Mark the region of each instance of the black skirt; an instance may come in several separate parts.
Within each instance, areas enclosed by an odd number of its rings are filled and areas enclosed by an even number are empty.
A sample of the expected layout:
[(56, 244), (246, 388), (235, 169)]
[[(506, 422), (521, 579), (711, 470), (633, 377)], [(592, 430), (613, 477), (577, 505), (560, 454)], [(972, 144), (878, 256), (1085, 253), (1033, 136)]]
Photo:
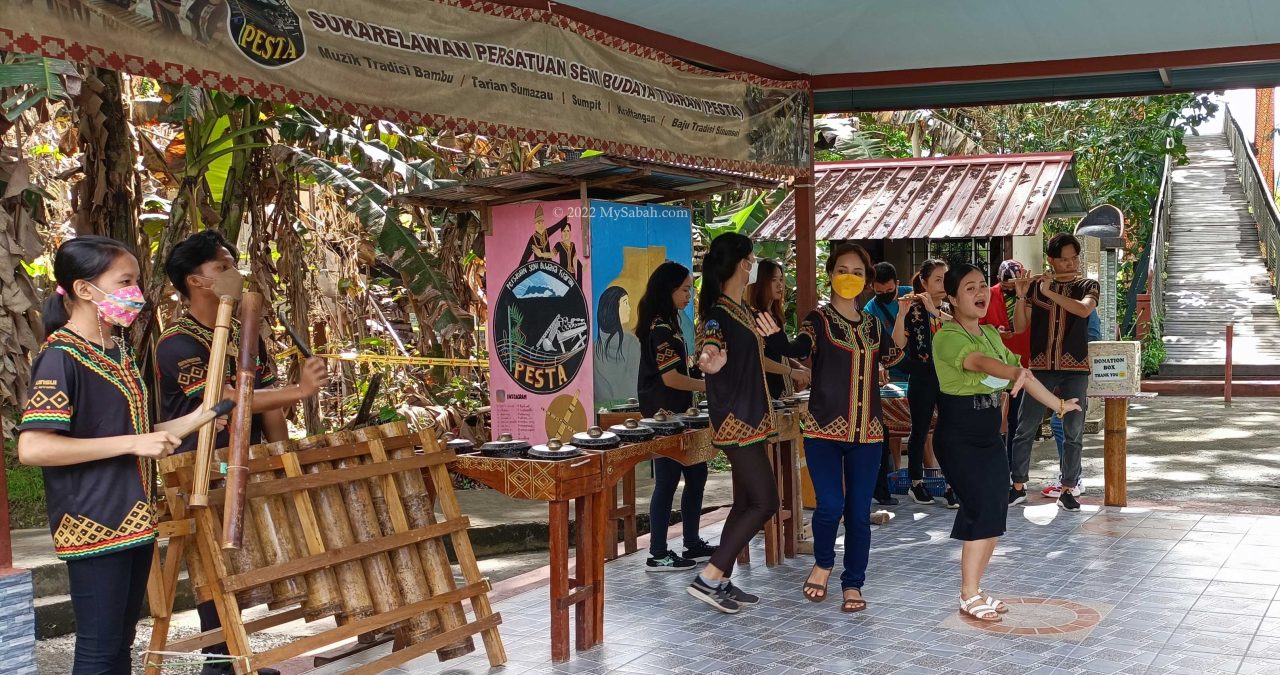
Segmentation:
[(937, 459), (960, 505), (951, 534), (951, 538), (968, 541), (997, 537), (1005, 533), (1008, 508), (1009, 482), (1009, 465), (1000, 431), (1001, 423), (1000, 395), (956, 396), (943, 393), (938, 397), (938, 422), (935, 434), (934, 448)]

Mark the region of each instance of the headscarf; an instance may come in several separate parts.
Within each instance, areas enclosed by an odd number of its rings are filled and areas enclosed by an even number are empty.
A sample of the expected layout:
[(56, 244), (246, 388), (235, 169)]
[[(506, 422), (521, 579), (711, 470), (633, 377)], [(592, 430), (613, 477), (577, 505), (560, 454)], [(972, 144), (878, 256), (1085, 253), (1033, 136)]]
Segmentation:
[(1006, 281), (1015, 278), (1025, 270), (1023, 264), (1013, 259), (1009, 259), (1002, 262), (999, 267), (997, 277), (1000, 282)]

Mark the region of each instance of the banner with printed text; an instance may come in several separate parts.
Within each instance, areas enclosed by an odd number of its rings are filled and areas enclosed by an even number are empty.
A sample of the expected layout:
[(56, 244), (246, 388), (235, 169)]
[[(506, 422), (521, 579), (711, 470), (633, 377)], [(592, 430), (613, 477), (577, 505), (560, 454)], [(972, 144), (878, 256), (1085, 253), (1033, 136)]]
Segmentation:
[(463, 132), (596, 149), (634, 157), (774, 175), (794, 173), (808, 163), (808, 91), (803, 81), (774, 81), (742, 73), (712, 73), (652, 49), (614, 38), (549, 10), (458, 0), (75, 0), (0, 0), (0, 51), (39, 54), (242, 95)]

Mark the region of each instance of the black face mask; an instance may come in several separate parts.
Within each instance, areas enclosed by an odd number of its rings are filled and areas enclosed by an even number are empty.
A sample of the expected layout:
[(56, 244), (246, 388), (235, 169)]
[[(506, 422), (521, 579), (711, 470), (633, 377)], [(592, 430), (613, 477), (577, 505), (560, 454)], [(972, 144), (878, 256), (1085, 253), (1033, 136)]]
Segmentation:
[(896, 290), (876, 294), (875, 297), (878, 302), (884, 305), (888, 305), (894, 302), (898, 296)]

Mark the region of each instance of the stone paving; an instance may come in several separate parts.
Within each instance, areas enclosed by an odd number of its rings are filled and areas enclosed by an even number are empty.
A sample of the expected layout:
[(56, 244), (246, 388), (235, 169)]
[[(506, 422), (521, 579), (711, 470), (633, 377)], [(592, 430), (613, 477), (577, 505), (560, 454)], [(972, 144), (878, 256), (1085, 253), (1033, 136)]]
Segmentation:
[[(805, 601), (799, 590), (812, 558), (800, 557), (775, 568), (764, 567), (760, 537), (753, 544), (753, 564), (734, 573), (735, 583), (762, 596), (762, 603), (733, 616), (721, 615), (684, 594), (691, 574), (645, 574), (642, 553), (625, 557), (607, 565), (606, 643), (555, 667), (550, 663), (545, 587), (497, 603), (510, 662), (501, 671), (491, 671), (482, 653), (442, 664), (432, 655), (408, 663), (396, 673), (729, 673), (920, 673), (988, 673), (1002, 675), (1089, 673), (1280, 673), (1280, 516), (1208, 515), (1173, 510), (1117, 509), (1088, 506), (1072, 515), (1035, 496), (1031, 506), (1011, 508), (1008, 526), (983, 585), (1012, 605), (1002, 624), (983, 624), (960, 617), (957, 610), (959, 544), (947, 538), (954, 513), (941, 508), (901, 505), (892, 524), (875, 530), (866, 594), (869, 610), (852, 616), (839, 613), (838, 589), (821, 605)], [(316, 672), (335, 673), (353, 665), (350, 661)]]

